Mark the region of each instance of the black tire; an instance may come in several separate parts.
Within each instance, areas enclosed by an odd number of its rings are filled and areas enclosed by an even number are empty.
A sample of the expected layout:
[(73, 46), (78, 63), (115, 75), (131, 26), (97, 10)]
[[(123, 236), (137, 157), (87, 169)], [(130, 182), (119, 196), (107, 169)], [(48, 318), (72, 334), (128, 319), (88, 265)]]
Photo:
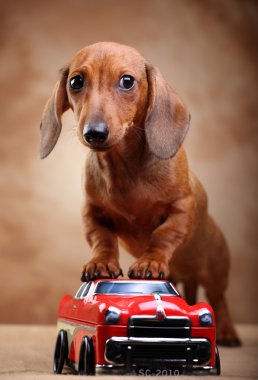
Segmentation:
[(54, 355), (53, 373), (57, 374), (61, 374), (63, 369), (63, 367), (68, 355), (68, 345), (67, 334), (65, 330), (60, 330), (58, 335), (57, 337)]
[(216, 345), (215, 351), (216, 357), (215, 361), (216, 375), (220, 375), (221, 374), (221, 370), (220, 357), (218, 348)]
[(78, 367), (79, 375), (95, 375), (95, 365), (94, 350), (93, 341), (89, 337), (85, 336), (82, 341), (80, 349), (79, 359), (79, 363)]

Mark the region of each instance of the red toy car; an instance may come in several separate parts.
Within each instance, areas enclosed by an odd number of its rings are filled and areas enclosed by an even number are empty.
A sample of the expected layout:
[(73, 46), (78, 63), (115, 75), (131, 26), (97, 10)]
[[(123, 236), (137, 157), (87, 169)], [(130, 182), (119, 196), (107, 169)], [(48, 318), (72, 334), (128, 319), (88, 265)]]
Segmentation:
[(207, 303), (199, 303), (193, 306), (188, 305), (171, 283), (161, 280), (98, 279), (81, 285), (74, 297), (67, 295), (63, 297), (59, 305), (58, 318), (58, 333), (54, 357), (54, 373), (62, 373), (64, 363), (73, 368), (81, 374), (95, 374), (96, 369), (105, 369), (118, 368), (123, 371), (128, 372), (135, 370), (140, 374), (173, 374), (190, 370), (213, 370), (216, 374), (220, 374), (220, 361), (216, 343), (214, 314), (212, 309)]

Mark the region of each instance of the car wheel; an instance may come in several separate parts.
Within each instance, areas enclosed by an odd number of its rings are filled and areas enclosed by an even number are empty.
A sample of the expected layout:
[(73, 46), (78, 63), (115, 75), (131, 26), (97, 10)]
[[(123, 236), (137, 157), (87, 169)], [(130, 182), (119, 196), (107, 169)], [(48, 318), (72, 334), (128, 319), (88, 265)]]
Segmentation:
[(60, 330), (58, 335), (57, 337), (54, 355), (54, 362), (53, 369), (54, 373), (59, 374), (63, 373), (62, 372), (65, 361), (67, 359), (68, 353), (68, 345), (67, 334), (65, 330)]
[(79, 375), (95, 375), (95, 367), (94, 350), (93, 341), (87, 336), (83, 338), (80, 349), (79, 360), (79, 365), (78, 367), (79, 371)]
[(218, 348), (216, 345), (215, 351), (216, 357), (215, 362), (216, 374), (219, 375), (221, 374), (221, 372), (220, 357)]

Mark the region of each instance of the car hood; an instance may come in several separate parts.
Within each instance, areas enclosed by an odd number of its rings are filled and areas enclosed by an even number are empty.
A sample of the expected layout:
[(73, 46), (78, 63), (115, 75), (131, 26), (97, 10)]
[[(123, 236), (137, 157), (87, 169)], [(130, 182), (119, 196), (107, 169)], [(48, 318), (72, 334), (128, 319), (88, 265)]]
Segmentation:
[(161, 311), (164, 317), (174, 316), (178, 316), (180, 317), (185, 316), (189, 317), (189, 314), (193, 313), (192, 307), (188, 305), (182, 297), (178, 296), (159, 296), (151, 294), (147, 296), (123, 296), (101, 295), (95, 296), (95, 305), (99, 310), (98, 316), (102, 314), (110, 307), (114, 307), (119, 309), (121, 317), (120, 318), (120, 323), (124, 324), (128, 324), (128, 319), (132, 316), (145, 316), (143, 315), (156, 317), (158, 311)]
[(58, 318), (74, 320), (81, 322), (101, 325), (106, 323), (105, 318), (107, 310), (111, 307), (118, 309), (120, 315), (119, 322), (120, 325), (127, 325), (130, 317), (145, 316), (152, 316), (153, 318), (162, 319), (168, 317), (187, 317), (191, 319), (191, 326), (199, 326), (199, 314), (207, 311), (211, 313), (214, 320), (214, 314), (212, 308), (206, 303), (202, 302), (190, 307), (181, 296), (172, 296), (152, 294), (148, 295), (102, 295), (92, 295), (80, 300), (75, 300), (72, 296), (68, 295), (63, 297), (59, 305)]

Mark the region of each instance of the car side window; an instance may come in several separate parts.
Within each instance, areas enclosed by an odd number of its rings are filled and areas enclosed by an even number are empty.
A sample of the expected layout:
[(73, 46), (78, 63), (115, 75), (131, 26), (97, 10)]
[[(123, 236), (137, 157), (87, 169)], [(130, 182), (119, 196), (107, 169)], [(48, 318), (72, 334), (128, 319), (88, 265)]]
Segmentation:
[(82, 284), (78, 290), (74, 297), (76, 299), (81, 299), (85, 297), (87, 295), (92, 284), (92, 282), (86, 282)]
[(87, 295), (92, 284), (92, 282), (91, 282), (87, 283), (87, 284), (83, 290), (81, 294), (80, 298), (83, 298)]
[(80, 298), (84, 290), (88, 284), (89, 283), (83, 283), (78, 290), (74, 297), (75, 298), (77, 299)]

